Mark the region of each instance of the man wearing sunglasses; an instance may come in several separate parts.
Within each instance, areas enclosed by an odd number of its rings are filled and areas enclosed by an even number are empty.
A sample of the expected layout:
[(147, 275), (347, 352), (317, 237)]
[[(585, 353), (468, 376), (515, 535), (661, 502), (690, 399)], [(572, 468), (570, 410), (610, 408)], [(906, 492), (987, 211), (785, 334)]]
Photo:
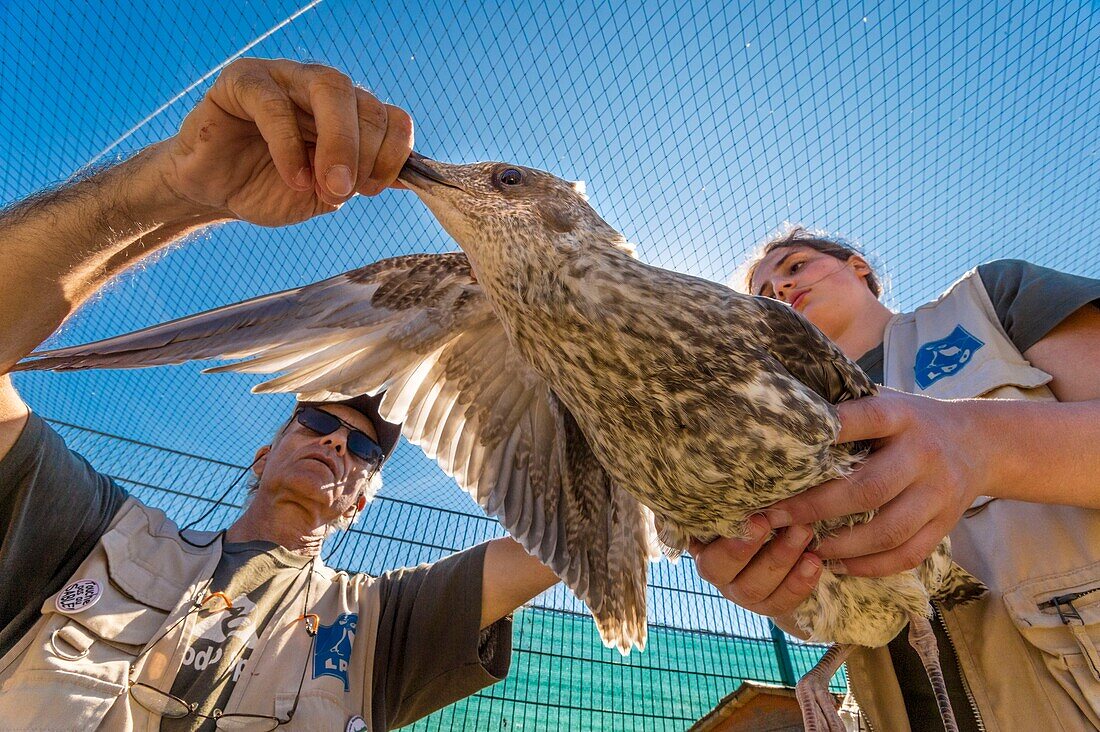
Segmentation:
[(501, 679), (508, 670), (511, 647), (510, 613), (558, 580), (511, 539), (494, 540), (436, 562), (374, 578), (334, 572), (319, 559), (326, 538), (350, 524), (380, 487), (380, 471), (399, 440), (400, 427), (380, 418), (378, 395), (327, 403), (298, 403), (283, 426), (255, 455), (249, 499), (241, 516), (222, 533), (181, 531), (159, 511), (143, 505), (65, 446), (60, 436), (23, 404), (7, 373), (115, 274), (196, 228), (233, 219), (277, 227), (334, 211), (356, 193), (372, 195), (391, 185), (412, 148), (411, 119), (401, 110), (380, 102), (333, 69), (283, 60), (244, 59), (227, 67), (175, 136), (83, 181), (32, 198), (0, 213), (0, 558), (0, 729), (381, 730), (401, 726)]

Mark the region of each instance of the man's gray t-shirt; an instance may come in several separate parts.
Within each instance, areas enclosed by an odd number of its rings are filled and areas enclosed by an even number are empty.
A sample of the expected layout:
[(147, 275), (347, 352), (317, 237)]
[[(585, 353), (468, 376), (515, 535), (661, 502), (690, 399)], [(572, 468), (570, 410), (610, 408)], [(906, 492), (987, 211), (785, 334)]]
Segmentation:
[(4, 655), (37, 622), (43, 602), (61, 588), (94, 547), (127, 497), (127, 493), (110, 478), (95, 471), (84, 458), (68, 450), (62, 438), (39, 417), (32, 413), (21, 435), (0, 464), (0, 656)]
[[(508, 674), (511, 654), (511, 620), (510, 615), (480, 632), (483, 566), (487, 544), (482, 544), (431, 563), (389, 572), (376, 579), (381, 604), (373, 673), (372, 729), (383, 730), (408, 723), (475, 692)], [(83, 458), (69, 450), (60, 435), (33, 412), (20, 436), (0, 465), (0, 608), (0, 656), (4, 655), (37, 621), (44, 601), (61, 589), (98, 542), (128, 495), (110, 478), (95, 471)], [(296, 570), (281, 549), (278, 561), (266, 563), (250, 582), (276, 589), (286, 586), (273, 575)], [(218, 564), (227, 584), (233, 583), (237, 554), (230, 550)], [(245, 552), (268, 542), (246, 542), (229, 548), (244, 548)], [(210, 649), (201, 644), (194, 653)]]

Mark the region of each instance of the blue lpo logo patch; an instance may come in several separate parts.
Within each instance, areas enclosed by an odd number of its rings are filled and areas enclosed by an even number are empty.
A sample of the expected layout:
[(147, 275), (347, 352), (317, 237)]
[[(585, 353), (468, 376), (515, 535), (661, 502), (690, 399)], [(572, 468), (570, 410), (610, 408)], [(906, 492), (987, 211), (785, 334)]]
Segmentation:
[(955, 375), (971, 361), (973, 354), (985, 344), (967, 331), (960, 324), (947, 337), (923, 344), (917, 349), (914, 367), (915, 381), (921, 389), (926, 389), (940, 379)]
[(349, 691), (348, 669), (358, 620), (358, 614), (343, 613), (339, 615), (331, 625), (320, 625), (315, 639), (314, 650), (313, 679), (326, 675), (336, 677), (343, 682), (345, 692)]

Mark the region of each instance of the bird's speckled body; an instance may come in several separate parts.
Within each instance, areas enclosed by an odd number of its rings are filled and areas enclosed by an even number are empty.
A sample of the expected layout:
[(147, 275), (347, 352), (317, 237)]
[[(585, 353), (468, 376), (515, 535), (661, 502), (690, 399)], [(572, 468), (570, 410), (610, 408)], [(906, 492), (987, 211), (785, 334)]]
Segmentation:
[[(663, 519), (662, 540), (674, 551), (685, 550), (689, 537), (708, 541), (719, 535), (742, 535), (745, 518), (773, 503), (848, 472), (862, 457), (860, 446), (833, 444), (839, 429), (834, 403), (875, 393), (875, 385), (819, 331), (791, 309), (775, 301), (739, 293), (716, 283), (647, 265), (634, 258), (622, 236), (603, 221), (571, 185), (539, 171), (521, 170), (527, 198), (510, 200), (502, 185), (486, 186), (501, 165), (445, 166), (432, 162), (465, 196), (437, 185), (416, 190), (471, 258), (479, 281), (517, 349), (549, 383), (577, 421), (610, 476)], [(797, 622), (814, 640), (880, 647), (899, 633), (913, 613), (929, 614), (929, 593), (953, 591), (949, 545), (946, 539), (919, 569), (885, 578), (838, 577), (826, 569), (815, 593), (795, 612)], [(833, 531), (843, 522), (814, 526), (818, 536)], [(847, 518), (848, 522), (868, 520), (867, 514)]]
[(709, 283), (644, 265), (620, 250), (601, 251), (603, 263), (585, 253), (562, 262), (529, 262), (534, 281), (525, 293), (493, 287), (492, 276), (478, 275), (518, 348), (555, 389), (589, 437), (599, 458), (612, 475), (685, 535), (706, 537), (738, 531), (749, 513), (836, 474), (852, 461), (849, 451), (833, 446), (838, 421), (830, 404), (788, 374), (767, 351), (758, 334), (767, 330), (766, 313), (750, 299)]

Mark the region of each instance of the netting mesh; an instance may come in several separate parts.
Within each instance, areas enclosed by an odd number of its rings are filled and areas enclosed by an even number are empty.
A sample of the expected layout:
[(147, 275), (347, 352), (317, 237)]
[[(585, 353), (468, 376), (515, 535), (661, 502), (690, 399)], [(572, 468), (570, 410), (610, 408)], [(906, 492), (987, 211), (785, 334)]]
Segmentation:
[[(813, 4), (651, 2), (643, 4), (362, 3), (331, 0), (312, 4), (118, 3), (109, 7), (28, 1), (0, 15), (0, 160), (0, 199), (10, 202), (98, 161), (111, 161), (172, 133), (212, 80), (214, 70), (239, 53), (310, 60), (336, 65), (381, 98), (410, 110), (417, 124), (417, 150), (444, 161), (509, 160), (586, 181), (592, 205), (631, 239), (646, 262), (726, 282), (755, 244), (785, 221), (801, 221), (862, 243), (887, 277), (887, 304), (905, 309), (931, 298), (967, 269), (986, 260), (1012, 256), (1096, 278), (1100, 189), (1099, 12), (1091, 3)], [(816, 658), (820, 649), (777, 645), (767, 623), (718, 598), (687, 562), (656, 567), (651, 594), (652, 646), (626, 660), (602, 648), (576, 600), (556, 589), (518, 619), (514, 671), (506, 682), (419, 724), (432, 728), (683, 729), (744, 679), (784, 682)], [(139, 496), (182, 520), (202, 514), (285, 416), (291, 397), (248, 395), (251, 375), (201, 376), (193, 364), (144, 371), (20, 375), (16, 385), (37, 411), (53, 420), (73, 446)], [(68, 323), (51, 345), (82, 342), (322, 278), (397, 253), (449, 251), (455, 247), (412, 194), (397, 191), (350, 203), (338, 214), (279, 231), (234, 224), (209, 232), (121, 279)], [(385, 487), (334, 564), (371, 571), (423, 561), (501, 533), (431, 462), (406, 444), (388, 467)], [(206, 524), (227, 524), (237, 509), (226, 504)]]

